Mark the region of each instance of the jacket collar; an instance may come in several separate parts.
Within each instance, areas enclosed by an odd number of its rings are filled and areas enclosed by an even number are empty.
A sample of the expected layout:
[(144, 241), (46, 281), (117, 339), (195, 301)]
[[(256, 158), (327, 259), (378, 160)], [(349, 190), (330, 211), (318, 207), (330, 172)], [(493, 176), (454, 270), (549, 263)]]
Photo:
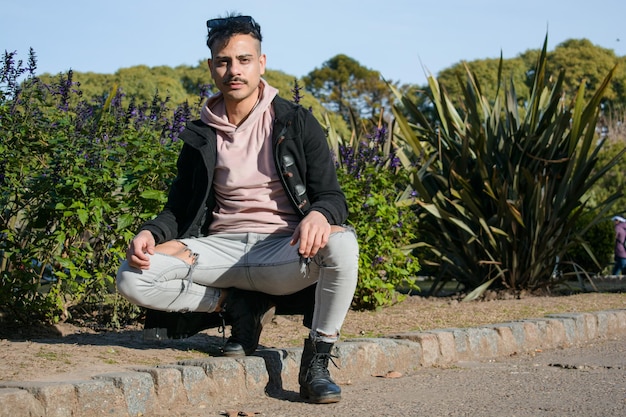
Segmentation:
[[(200, 120), (195, 120), (187, 123), (186, 128), (179, 137), (183, 142), (197, 149), (198, 149), (211, 143), (215, 143), (215, 139), (216, 135), (214, 129)], [(276, 95), (272, 102), (275, 114), (275, 120), (274, 139), (293, 119), (293, 115), (300, 106)]]

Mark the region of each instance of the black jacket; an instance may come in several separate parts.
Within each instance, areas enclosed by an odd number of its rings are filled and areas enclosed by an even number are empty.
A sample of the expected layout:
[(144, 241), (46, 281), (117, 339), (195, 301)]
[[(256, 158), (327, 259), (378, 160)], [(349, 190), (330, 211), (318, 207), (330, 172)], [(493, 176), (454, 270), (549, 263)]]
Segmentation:
[[(277, 96), (273, 101), (275, 116), (272, 141), (275, 166), (285, 190), (297, 214), (303, 217), (311, 210), (319, 211), (326, 217), (331, 225), (343, 224), (347, 220), (348, 212), (346, 200), (337, 180), (335, 167), (323, 129), (308, 110)], [(198, 237), (207, 235), (215, 204), (215, 198), (212, 186), (217, 151), (215, 130), (199, 120), (188, 123), (180, 138), (184, 143), (177, 162), (178, 174), (170, 189), (167, 202), (163, 210), (156, 218), (145, 223), (140, 230), (148, 230), (155, 236), (156, 244), (176, 238)]]

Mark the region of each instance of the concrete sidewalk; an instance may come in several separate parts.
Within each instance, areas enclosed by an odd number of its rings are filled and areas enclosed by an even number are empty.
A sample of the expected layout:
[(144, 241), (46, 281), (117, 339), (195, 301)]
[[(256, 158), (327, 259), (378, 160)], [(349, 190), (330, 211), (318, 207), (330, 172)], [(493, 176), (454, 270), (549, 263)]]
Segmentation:
[[(211, 404), (226, 394), (230, 399), (243, 401), (268, 394), (277, 395), (284, 391), (298, 391), (297, 379), (302, 348), (260, 350), (253, 356), (237, 359), (214, 357), (198, 360), (187, 360), (166, 366), (129, 368), (127, 372), (93, 375), (91, 379), (67, 382), (0, 382), (0, 417), (39, 416), (132, 416), (149, 415), (163, 409), (188, 405)], [(460, 361), (481, 360), (532, 351), (574, 346), (626, 334), (626, 310), (611, 310), (591, 313), (559, 314), (538, 318), (471, 328), (438, 330), (397, 334), (384, 338), (347, 340), (336, 345), (337, 364), (340, 368), (331, 370), (333, 377), (338, 383), (349, 382), (355, 383), (360, 379), (395, 371), (406, 374), (423, 367), (452, 364)]]

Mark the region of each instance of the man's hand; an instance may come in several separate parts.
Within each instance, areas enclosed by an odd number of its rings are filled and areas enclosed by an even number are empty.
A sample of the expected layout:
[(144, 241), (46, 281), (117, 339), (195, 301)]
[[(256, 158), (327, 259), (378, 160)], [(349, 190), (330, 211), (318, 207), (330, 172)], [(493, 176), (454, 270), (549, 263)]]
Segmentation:
[(300, 242), (298, 251), (302, 257), (310, 258), (316, 255), (320, 248), (326, 247), (331, 231), (331, 226), (324, 215), (316, 211), (312, 211), (304, 217), (295, 230), (291, 240), (291, 245), (295, 245)]
[(130, 243), (127, 252), (126, 257), (129, 265), (132, 267), (145, 270), (149, 269), (150, 264), (148, 254), (153, 255), (155, 247), (155, 240), (151, 232), (144, 230), (136, 235)]

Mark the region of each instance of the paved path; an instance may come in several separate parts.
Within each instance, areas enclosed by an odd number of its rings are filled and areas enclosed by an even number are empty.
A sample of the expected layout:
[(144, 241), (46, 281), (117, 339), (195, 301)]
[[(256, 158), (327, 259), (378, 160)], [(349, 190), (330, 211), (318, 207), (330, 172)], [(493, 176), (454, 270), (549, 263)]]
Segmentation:
[[(259, 412), (261, 416), (339, 417), (352, 416), (438, 416), (461, 417), (601, 417), (626, 416), (626, 337), (616, 339), (604, 340), (581, 347), (558, 349), (484, 361), (461, 362), (446, 368), (424, 368), (410, 375), (395, 379), (371, 378), (343, 387), (343, 401), (330, 405), (315, 405), (269, 398), (233, 405), (229, 408), (242, 411)], [(190, 416), (217, 416), (220, 410), (204, 410), (192, 409)], [(297, 401), (297, 395), (291, 391), (286, 398)]]

